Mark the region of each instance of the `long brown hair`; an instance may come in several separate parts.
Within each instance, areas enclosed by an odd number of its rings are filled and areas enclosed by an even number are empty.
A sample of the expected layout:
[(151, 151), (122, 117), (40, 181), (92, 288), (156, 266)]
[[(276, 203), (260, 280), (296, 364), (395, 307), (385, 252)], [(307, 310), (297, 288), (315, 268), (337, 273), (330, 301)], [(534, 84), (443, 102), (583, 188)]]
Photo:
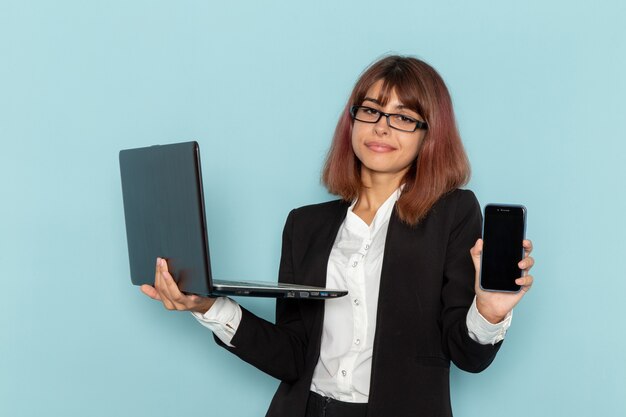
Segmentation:
[(404, 181), (405, 185), (396, 207), (401, 220), (412, 225), (419, 223), (433, 206), (442, 196), (467, 183), (470, 176), (469, 162), (457, 128), (451, 99), (443, 79), (430, 65), (416, 58), (399, 56), (388, 56), (372, 64), (359, 78), (339, 119), (327, 157), (322, 176), (322, 181), (329, 191), (349, 201), (357, 197), (362, 186), (360, 175), (360, 162), (352, 149), (351, 140), (353, 122), (348, 109), (353, 105), (361, 105), (370, 87), (379, 80), (383, 80), (381, 95), (384, 106), (391, 92), (395, 92), (402, 103), (422, 116), (428, 124), (428, 129), (423, 139), (418, 156), (405, 176)]

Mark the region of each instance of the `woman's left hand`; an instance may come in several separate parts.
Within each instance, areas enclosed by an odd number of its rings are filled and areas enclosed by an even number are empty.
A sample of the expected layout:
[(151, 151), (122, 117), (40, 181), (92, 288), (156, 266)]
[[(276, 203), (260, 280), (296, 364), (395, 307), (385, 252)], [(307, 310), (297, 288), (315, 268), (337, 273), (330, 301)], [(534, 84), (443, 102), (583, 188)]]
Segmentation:
[(521, 286), (521, 290), (516, 293), (485, 291), (481, 289), (479, 281), (480, 279), (480, 263), (483, 244), (483, 239), (478, 239), (475, 245), (470, 251), (476, 272), (475, 281), (476, 303), (478, 310), (483, 317), (493, 324), (498, 323), (504, 319), (507, 315), (530, 289), (533, 283), (533, 277), (528, 273), (534, 264), (534, 259), (529, 256), (532, 251), (532, 242), (529, 240), (523, 240), (524, 254), (524, 259), (521, 260), (518, 265), (521, 271), (521, 277), (516, 279), (515, 283)]

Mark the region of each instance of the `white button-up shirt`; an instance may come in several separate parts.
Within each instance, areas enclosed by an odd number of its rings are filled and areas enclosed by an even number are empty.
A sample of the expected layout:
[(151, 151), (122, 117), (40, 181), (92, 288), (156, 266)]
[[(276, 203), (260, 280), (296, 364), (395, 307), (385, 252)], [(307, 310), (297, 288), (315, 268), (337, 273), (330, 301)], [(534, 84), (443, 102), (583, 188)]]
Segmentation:
[(349, 295), (325, 304), (324, 322), (319, 361), (314, 371), (311, 389), (319, 394), (343, 401), (356, 402), (367, 402), (368, 399), (379, 289), (386, 235), (393, 208), (400, 194), (400, 190), (396, 190), (379, 208), (370, 226), (353, 212), (354, 202), (349, 208), (345, 219), (340, 227), (328, 261), (326, 286), (334, 288), (347, 288)]

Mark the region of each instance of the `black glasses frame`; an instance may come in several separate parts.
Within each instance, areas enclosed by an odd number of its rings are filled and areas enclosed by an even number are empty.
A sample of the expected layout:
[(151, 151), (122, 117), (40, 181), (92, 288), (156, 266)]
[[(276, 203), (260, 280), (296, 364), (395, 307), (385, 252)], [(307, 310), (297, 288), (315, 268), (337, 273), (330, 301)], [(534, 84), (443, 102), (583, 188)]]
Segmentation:
[[(428, 130), (428, 125), (426, 122), (417, 120), (411, 117), (402, 114), (386, 113), (376, 109), (366, 106), (362, 106), (354, 105), (350, 107), (350, 113), (353, 120), (357, 120), (361, 122), (374, 124), (378, 122), (382, 116), (386, 116), (387, 125), (391, 128), (401, 131), (406, 132), (414, 132), (419, 129)], [(390, 120), (390, 116), (399, 116), (407, 118), (412, 120), (417, 124), (413, 130), (409, 130), (401, 129), (397, 127), (391, 125)], [(359, 119), (356, 116), (358, 109), (366, 109), (374, 112), (378, 114), (378, 117), (374, 120), (371, 121)]]

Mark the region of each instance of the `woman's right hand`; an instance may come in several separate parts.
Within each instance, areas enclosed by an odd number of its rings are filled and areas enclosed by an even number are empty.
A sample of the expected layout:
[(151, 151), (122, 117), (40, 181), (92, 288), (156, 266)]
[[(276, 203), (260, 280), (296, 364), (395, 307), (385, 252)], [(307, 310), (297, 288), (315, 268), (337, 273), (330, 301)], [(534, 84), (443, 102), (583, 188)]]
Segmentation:
[(146, 284), (142, 285), (140, 288), (142, 292), (151, 298), (162, 302), (165, 308), (169, 310), (186, 311), (196, 312), (202, 314), (206, 313), (216, 300), (215, 298), (204, 297), (196, 295), (187, 295), (182, 293), (168, 270), (167, 264), (165, 259), (157, 258), (154, 287)]

